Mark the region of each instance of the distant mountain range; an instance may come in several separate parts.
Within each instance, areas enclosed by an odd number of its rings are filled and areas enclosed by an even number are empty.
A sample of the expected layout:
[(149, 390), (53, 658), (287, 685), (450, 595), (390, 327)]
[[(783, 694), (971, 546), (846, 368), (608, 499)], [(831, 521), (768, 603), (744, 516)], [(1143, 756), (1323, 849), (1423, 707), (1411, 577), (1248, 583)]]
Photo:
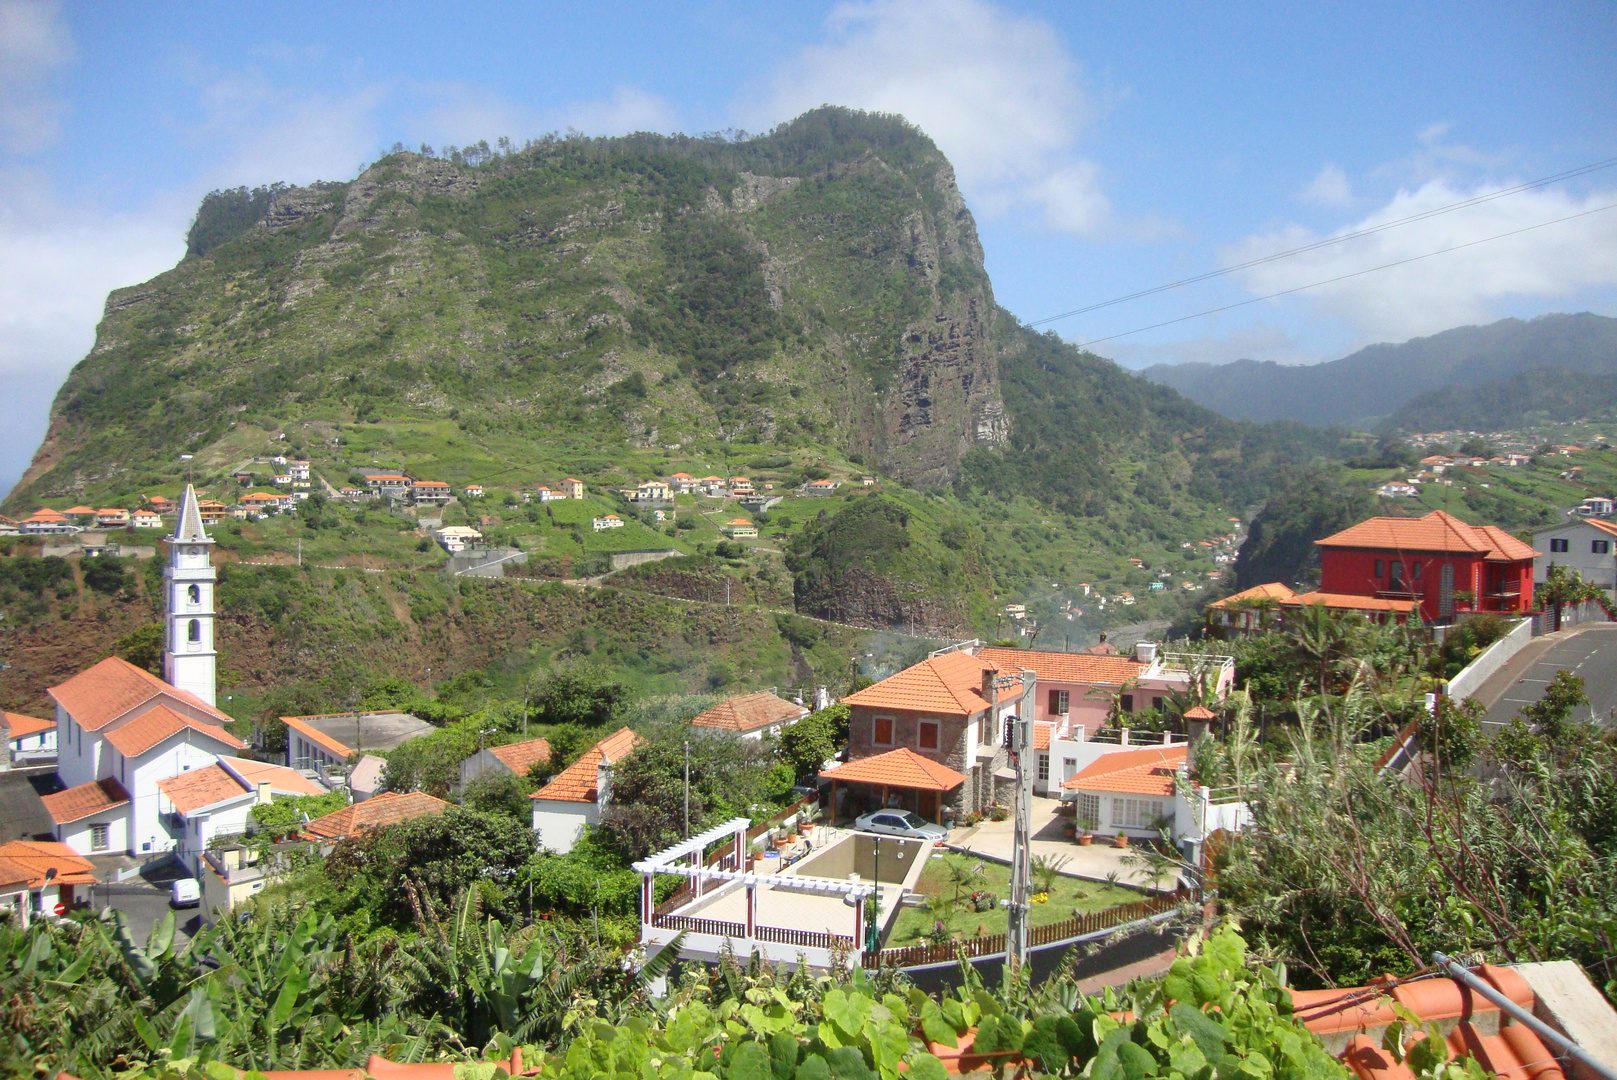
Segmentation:
[(1617, 373), (1617, 319), (1586, 313), (1546, 315), (1529, 321), (1507, 319), (1485, 326), (1462, 327), (1399, 344), (1374, 344), (1344, 358), (1312, 366), (1288, 366), (1245, 359), (1222, 365), (1199, 363), (1152, 366), (1141, 374), (1229, 417), (1254, 421), (1291, 420), (1312, 424), (1413, 431), (1459, 429), (1490, 430), (1517, 427), (1539, 415), (1562, 421), (1597, 415), (1617, 405), (1617, 387), (1609, 379)]

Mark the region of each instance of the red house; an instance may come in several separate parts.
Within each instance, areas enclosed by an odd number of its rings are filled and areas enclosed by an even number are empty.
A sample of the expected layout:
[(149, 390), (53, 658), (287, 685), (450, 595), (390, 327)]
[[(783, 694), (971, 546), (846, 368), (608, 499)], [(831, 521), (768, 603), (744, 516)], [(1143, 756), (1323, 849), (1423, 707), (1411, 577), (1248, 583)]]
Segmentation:
[[(1496, 526), (1471, 526), (1440, 510), (1418, 518), (1374, 517), (1317, 542), (1322, 559), (1321, 592), (1419, 601), (1422, 619), (1429, 621), (1451, 617), (1462, 604), (1474, 610), (1526, 613), (1532, 609), (1533, 567), (1536, 550)], [(1474, 600), (1456, 599), (1456, 593), (1470, 593)]]

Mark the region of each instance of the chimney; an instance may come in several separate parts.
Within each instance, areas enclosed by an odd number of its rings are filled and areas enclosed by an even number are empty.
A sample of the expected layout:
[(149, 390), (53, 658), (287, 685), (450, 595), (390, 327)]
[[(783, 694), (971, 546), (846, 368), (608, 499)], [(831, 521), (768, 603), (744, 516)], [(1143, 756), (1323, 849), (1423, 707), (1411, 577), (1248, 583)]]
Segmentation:
[(612, 772), (612, 767), (609, 761), (603, 756), (597, 767), (597, 806), (604, 807), (609, 803)]
[(995, 683), (997, 675), (995, 670), (988, 668), (983, 668), (981, 675), (982, 680), (981, 693), (984, 699), (991, 705), (996, 703)]
[(271, 785), (270, 781), (262, 781), (257, 784), (257, 798), (256, 800), (258, 804), (268, 804), (272, 802)]
[(1154, 642), (1142, 640), (1136, 643), (1135, 648), (1137, 662), (1149, 666), (1156, 660), (1158, 645)]

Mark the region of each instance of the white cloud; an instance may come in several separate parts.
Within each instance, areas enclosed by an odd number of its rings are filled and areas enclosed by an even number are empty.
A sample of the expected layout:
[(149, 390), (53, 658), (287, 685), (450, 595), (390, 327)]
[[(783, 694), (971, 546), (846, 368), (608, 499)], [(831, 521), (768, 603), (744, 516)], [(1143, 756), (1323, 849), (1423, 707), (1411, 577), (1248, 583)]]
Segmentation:
[(671, 132), (678, 126), (671, 106), (661, 97), (634, 86), (618, 86), (607, 99), (577, 103), (562, 107), (558, 112), (563, 128), (572, 128), (589, 135), (619, 135), (645, 131)]
[[(1343, 317), (1362, 341), (1397, 340), (1500, 317), (1521, 301), (1572, 302), (1588, 290), (1617, 287), (1617, 208), (1326, 285), (1296, 295), (1314, 313)], [(1241, 281), (1253, 295), (1267, 295), (1515, 231), (1617, 202), (1617, 190), (1596, 191), (1580, 196), (1559, 190), (1549, 189), (1520, 193), (1244, 271)], [(1403, 190), (1373, 213), (1330, 234), (1339, 235), (1427, 211), (1508, 186), (1509, 181), (1464, 187), (1435, 179), (1412, 190)], [(1248, 238), (1222, 253), (1223, 260), (1239, 262), (1318, 241), (1319, 234), (1293, 226)]]
[(1024, 207), (1040, 212), (1053, 229), (1091, 234), (1107, 223), (1111, 212), (1098, 167), (1077, 155), (1077, 141), (1096, 109), (1079, 85), (1077, 68), (1053, 29), (1044, 20), (1010, 15), (980, 0), (872, 0), (836, 6), (827, 23), (829, 42), (805, 49), (777, 75), (771, 92), (761, 102), (737, 107), (748, 127), (764, 128), (826, 103), (902, 115), (929, 135), (954, 164), (960, 185), (978, 209), (993, 215)]
[(1327, 163), (1300, 193), (1300, 198), (1307, 202), (1330, 208), (1341, 208), (1351, 204), (1354, 196), (1350, 182), (1342, 169), (1334, 163)]
[(13, 152), (35, 151), (55, 141), (60, 132), (61, 104), (49, 91), (48, 82), (53, 72), (71, 59), (75, 50), (61, 18), (60, 4), (43, 0), (0, 0), (0, 147)]

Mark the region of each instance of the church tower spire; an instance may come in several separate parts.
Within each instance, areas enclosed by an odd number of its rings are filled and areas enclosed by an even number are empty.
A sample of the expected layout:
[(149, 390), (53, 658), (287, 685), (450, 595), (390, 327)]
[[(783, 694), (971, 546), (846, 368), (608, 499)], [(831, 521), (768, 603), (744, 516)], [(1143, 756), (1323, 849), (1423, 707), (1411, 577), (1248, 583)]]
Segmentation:
[(182, 498), (174, 534), (168, 538), (171, 558), (164, 570), (167, 587), (167, 629), (164, 656), (164, 679), (177, 688), (189, 691), (210, 705), (216, 704), (216, 671), (214, 591), (216, 573), (210, 561), (213, 542), (203, 527), (194, 488), (188, 483)]

